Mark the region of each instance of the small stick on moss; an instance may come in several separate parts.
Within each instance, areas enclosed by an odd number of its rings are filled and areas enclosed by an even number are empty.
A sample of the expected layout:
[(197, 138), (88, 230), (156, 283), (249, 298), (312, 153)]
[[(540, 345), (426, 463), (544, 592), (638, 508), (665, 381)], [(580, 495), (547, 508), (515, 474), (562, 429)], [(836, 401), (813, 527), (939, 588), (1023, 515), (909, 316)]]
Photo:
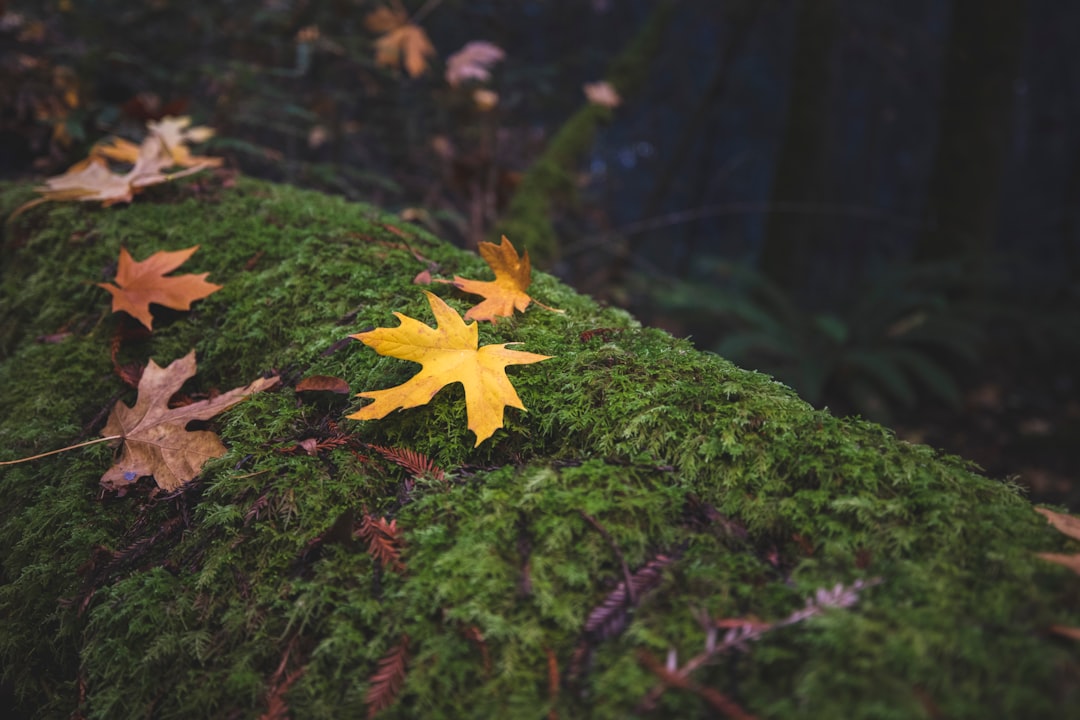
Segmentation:
[(636, 596), (631, 574), (627, 563), (624, 556), (612, 537), (602, 525), (597, 520), (586, 513), (582, 510), (579, 510), (580, 515), (596, 529), (610, 544), (614, 553), (621, 564), (626, 589), (628, 605), (632, 606), (636, 605)]
[(0, 461), (0, 466), (12, 465), (39, 459), (48, 456), (91, 445), (124, 438), (120, 435), (111, 435), (65, 447), (28, 457), (7, 461)]
[(555, 705), (558, 699), (560, 687), (560, 673), (557, 658), (554, 652), (551, 648), (545, 648), (548, 664), (548, 688), (549, 698), (552, 706), (548, 714), (548, 720), (558, 720), (558, 713)]

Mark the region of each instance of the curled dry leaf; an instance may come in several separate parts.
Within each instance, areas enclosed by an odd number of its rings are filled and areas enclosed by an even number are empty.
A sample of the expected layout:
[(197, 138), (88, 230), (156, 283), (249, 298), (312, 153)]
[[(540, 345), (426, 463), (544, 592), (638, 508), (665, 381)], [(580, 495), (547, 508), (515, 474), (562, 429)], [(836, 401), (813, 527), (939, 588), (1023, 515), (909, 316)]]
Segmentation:
[(165, 251), (156, 252), (143, 261), (135, 261), (125, 248), (121, 248), (115, 285), (108, 283), (97, 283), (113, 296), (112, 312), (126, 312), (144, 325), (147, 329), (152, 330), (152, 316), (148, 305), (152, 303), (178, 310), (189, 310), (193, 301), (203, 299), (223, 287), (206, 281), (207, 273), (165, 277), (188, 259), (200, 247), (197, 245), (187, 249), (169, 252)]
[[(531, 266), (527, 251), (520, 258), (508, 239), (503, 235), (501, 245), (482, 241), (477, 249), (496, 275), (494, 281), (482, 281), (466, 279), (456, 276), (452, 282), (455, 287), (468, 293), (480, 295), (487, 299), (466, 312), (465, 319), (495, 322), (497, 318), (512, 316), (515, 309), (523, 312), (534, 299), (525, 292), (531, 283)], [(554, 312), (564, 312), (538, 303), (541, 307)]]
[(242, 388), (236, 388), (213, 398), (170, 409), (167, 402), (196, 371), (195, 351), (161, 368), (151, 359), (140, 380), (136, 403), (131, 407), (118, 400), (101, 434), (106, 437), (117, 436), (123, 447), (120, 457), (101, 479), (103, 487), (122, 491), (140, 477), (153, 476), (158, 486), (165, 491), (177, 490), (194, 478), (208, 460), (226, 454), (226, 449), (217, 435), (209, 431), (188, 431), (185, 426), (192, 421), (209, 419), (254, 393), (270, 388), (278, 382), (278, 377), (260, 379)]
[(436, 320), (435, 328), (400, 313), (395, 313), (401, 324), (395, 328), (380, 328), (351, 336), (365, 343), (379, 354), (419, 363), (423, 368), (406, 383), (392, 388), (358, 393), (359, 397), (369, 398), (375, 401), (347, 417), (360, 420), (380, 419), (394, 410), (410, 408), (426, 404), (447, 384), (459, 381), (464, 387), (468, 426), (476, 435), (477, 446), (503, 425), (505, 407), (525, 408), (505, 373), (506, 365), (528, 364), (547, 360), (549, 356), (507, 349), (506, 344), (478, 347), (478, 327), (476, 323), (466, 325), (460, 315), (436, 295), (425, 291)]
[(448, 57), (445, 75), (448, 84), (455, 87), (469, 80), (485, 82), (491, 78), (490, 67), (505, 58), (505, 54), (502, 49), (487, 41), (473, 41), (468, 43), (460, 50)]
[(296, 386), (295, 390), (298, 392), (307, 392), (311, 391), (320, 392), (328, 392), (340, 394), (348, 394), (350, 391), (349, 385), (342, 379), (334, 376), (314, 375), (303, 379)]

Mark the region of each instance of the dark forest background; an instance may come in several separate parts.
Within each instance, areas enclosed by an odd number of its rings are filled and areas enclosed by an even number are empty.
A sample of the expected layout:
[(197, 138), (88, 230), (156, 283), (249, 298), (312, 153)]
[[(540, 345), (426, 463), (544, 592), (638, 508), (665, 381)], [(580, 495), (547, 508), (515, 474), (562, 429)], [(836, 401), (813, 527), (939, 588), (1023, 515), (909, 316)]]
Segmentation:
[[(614, 0), (142, 0), (0, 0), (0, 165), (4, 179), (26, 181), (61, 172), (108, 134), (138, 139), (148, 119), (185, 114), (218, 130), (203, 152), (225, 157), (230, 169), (379, 204), (468, 248), (505, 232), (541, 265), (576, 287), (740, 363), (775, 375), (817, 405), (886, 422), (902, 436), (972, 458), (994, 476), (1019, 478), (1037, 498), (1080, 506), (1080, 56), (1075, 46), (1080, 4), (1048, 0)], [(377, 64), (367, 17), (381, 6), (404, 11), (430, 38), (437, 54), (421, 76)], [(444, 76), (446, 58), (474, 39), (492, 42), (506, 52), (489, 79), (451, 86)], [(617, 108), (589, 104), (581, 87), (606, 79), (622, 97)], [(494, 106), (476, 103), (477, 88), (498, 93)]]

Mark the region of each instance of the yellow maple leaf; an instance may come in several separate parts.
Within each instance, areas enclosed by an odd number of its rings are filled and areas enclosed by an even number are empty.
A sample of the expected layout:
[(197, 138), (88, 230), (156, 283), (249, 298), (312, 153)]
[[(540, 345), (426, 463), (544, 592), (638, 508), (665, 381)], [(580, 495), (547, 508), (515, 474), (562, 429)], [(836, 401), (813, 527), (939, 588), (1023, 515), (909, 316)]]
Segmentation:
[(414, 23), (408, 22), (408, 16), (402, 8), (394, 9), (383, 7), (375, 10), (364, 19), (368, 29), (382, 35), (375, 42), (375, 61), (377, 65), (394, 68), (401, 67), (412, 77), (416, 77), (424, 73), (428, 68), (427, 58), (435, 55), (435, 49), (424, 30)]
[(410, 408), (426, 404), (447, 384), (459, 381), (464, 387), (468, 426), (476, 435), (476, 446), (503, 426), (504, 407), (525, 408), (505, 372), (507, 365), (536, 363), (551, 358), (543, 355), (507, 349), (507, 344), (479, 346), (477, 322), (466, 325), (459, 314), (436, 295), (425, 291), (436, 321), (435, 328), (400, 313), (394, 313), (401, 324), (394, 328), (380, 328), (350, 336), (361, 341), (382, 355), (419, 363), (423, 368), (407, 382), (392, 388), (359, 393), (358, 397), (368, 398), (375, 401), (347, 417), (360, 420), (380, 419), (394, 410)]
[(525, 292), (531, 283), (531, 265), (527, 251), (520, 256), (506, 237), (502, 236), (501, 245), (487, 242), (479, 243), (478, 251), (495, 273), (495, 281), (482, 281), (467, 279), (456, 276), (452, 282), (455, 287), (469, 293), (484, 296), (485, 300), (468, 311), (464, 316), (466, 320), (483, 320), (495, 322), (498, 317), (511, 317), (515, 309), (524, 313), (531, 301), (552, 312), (564, 312), (538, 302)]

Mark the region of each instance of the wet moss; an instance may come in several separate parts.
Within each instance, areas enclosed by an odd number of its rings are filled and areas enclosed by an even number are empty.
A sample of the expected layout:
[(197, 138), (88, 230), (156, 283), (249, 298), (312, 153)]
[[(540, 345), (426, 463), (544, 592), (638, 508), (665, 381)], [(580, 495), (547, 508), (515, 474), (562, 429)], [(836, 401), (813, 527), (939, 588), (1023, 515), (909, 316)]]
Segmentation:
[[(278, 666), (306, 668), (283, 695), (295, 718), (359, 716), (380, 658), (407, 636), (410, 661), (399, 700), (379, 717), (632, 717), (656, 679), (639, 661), (640, 651), (687, 660), (705, 647), (699, 614), (780, 620), (817, 588), (881, 577), (856, 606), (777, 631), (694, 675), (764, 718), (1080, 717), (1080, 648), (1045, 631), (1051, 623), (1080, 625), (1076, 577), (1031, 555), (1067, 547), (1011, 484), (983, 477), (963, 461), (899, 441), (882, 427), (813, 410), (785, 387), (583, 298), (549, 276), (537, 274), (533, 295), (566, 315), (536, 309), (480, 330), (481, 343), (515, 342), (554, 359), (508, 370), (529, 411), (508, 410), (505, 428), (474, 450), (459, 389), (447, 387), (428, 405), (366, 423), (343, 419), (357, 402), (303, 399), (292, 388), (298, 378), (316, 373), (344, 377), (355, 392), (402, 383), (415, 368), (343, 339), (367, 327), (392, 325), (394, 310), (431, 322), (427, 301), (411, 280), (422, 267), (412, 250), (439, 264), (443, 275), (484, 276), (483, 261), (369, 206), (242, 178), (234, 189), (194, 181), (150, 189), (129, 207), (52, 206), (33, 209), (6, 227), (0, 309), (0, 461), (94, 438), (114, 401), (135, 396), (113, 373), (109, 344), (122, 318), (109, 313), (109, 296), (93, 284), (109, 278), (121, 245), (140, 259), (157, 250), (202, 246), (185, 267), (225, 286), (187, 313), (159, 313), (153, 336), (123, 342), (122, 362), (171, 361), (195, 347), (200, 369), (185, 391), (228, 390), (270, 370), (283, 374), (284, 388), (252, 397), (211, 422), (231, 451), (175, 497), (153, 497), (146, 483), (123, 498), (103, 495), (97, 486), (112, 451), (100, 445), (0, 470), (0, 664), (24, 715), (36, 717), (255, 717), (266, 709)], [(625, 576), (661, 554), (669, 558), (616, 633), (584, 633), (585, 620)], [(382, 568), (348, 530), (365, 512), (393, 518), (403, 530), (405, 573)], [(447, 472), (447, 479), (417, 478), (359, 442), (423, 452)], [(697, 695), (672, 689), (653, 715), (706, 718), (712, 712)], [(335, 427), (355, 439), (353, 447), (328, 447), (316, 455), (281, 452), (307, 437), (330, 437)], [(32, 195), (26, 187), (0, 188), (0, 211), (5, 214)], [(462, 312), (473, 301), (446, 285), (433, 288)], [(560, 690), (552, 695), (549, 658), (559, 666)]]

